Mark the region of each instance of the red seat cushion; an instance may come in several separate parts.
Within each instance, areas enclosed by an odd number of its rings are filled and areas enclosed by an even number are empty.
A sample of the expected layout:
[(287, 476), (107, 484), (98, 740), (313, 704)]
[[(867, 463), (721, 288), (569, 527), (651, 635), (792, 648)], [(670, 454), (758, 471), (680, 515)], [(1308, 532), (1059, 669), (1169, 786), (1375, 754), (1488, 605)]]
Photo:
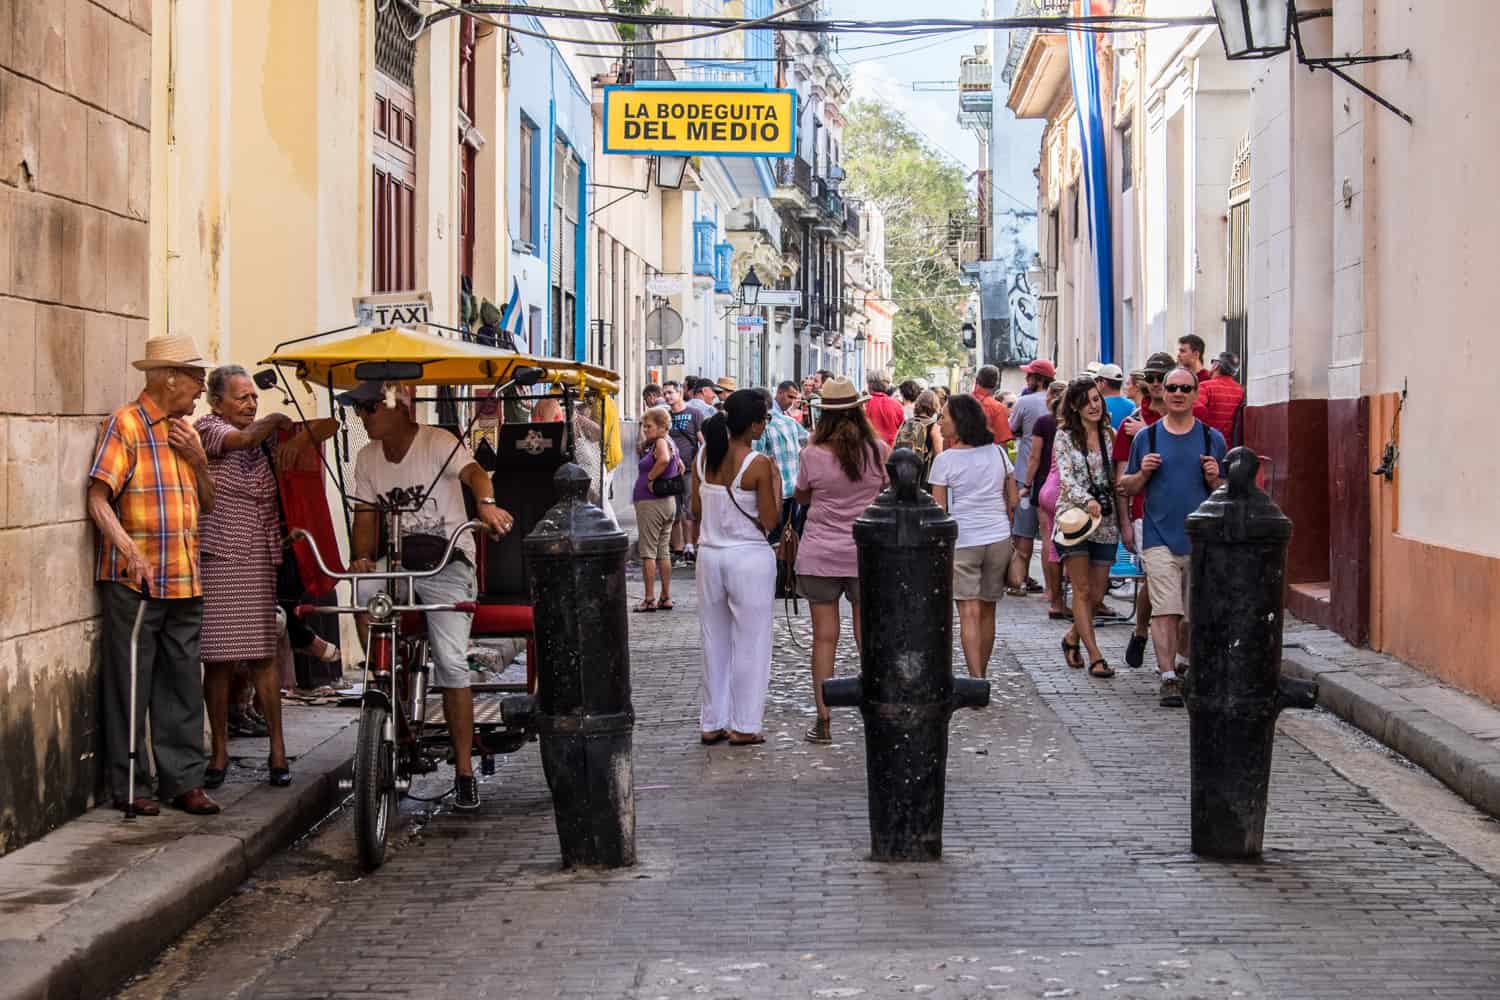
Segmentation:
[[(471, 635), (477, 637), (487, 637), (530, 636), (534, 630), (533, 609), (527, 605), (495, 604), (481, 604), (478, 611), (473, 617)], [(409, 612), (402, 615), (402, 633), (408, 635), (425, 635), (426, 629), (425, 614)]]

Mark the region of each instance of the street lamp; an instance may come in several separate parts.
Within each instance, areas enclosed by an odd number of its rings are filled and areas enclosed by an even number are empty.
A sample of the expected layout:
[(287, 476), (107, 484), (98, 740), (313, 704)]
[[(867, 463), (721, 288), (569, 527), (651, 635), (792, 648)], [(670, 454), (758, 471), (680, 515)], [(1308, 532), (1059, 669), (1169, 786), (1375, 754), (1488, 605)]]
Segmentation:
[(1292, 0), (1212, 0), (1227, 58), (1231, 60), (1265, 58), (1287, 51), (1290, 47)]
[(744, 306), (752, 308), (757, 307), (762, 284), (752, 266), (741, 283), (741, 301)]
[(674, 190), (680, 189), (688, 163), (688, 158), (679, 156), (657, 156), (656, 161), (656, 181), (659, 188)]

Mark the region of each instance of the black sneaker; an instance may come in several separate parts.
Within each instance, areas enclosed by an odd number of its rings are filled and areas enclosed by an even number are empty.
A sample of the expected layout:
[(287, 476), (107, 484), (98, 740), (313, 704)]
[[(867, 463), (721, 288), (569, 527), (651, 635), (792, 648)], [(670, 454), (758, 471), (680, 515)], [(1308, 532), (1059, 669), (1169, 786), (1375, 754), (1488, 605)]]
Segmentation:
[(470, 812), (478, 811), (480, 805), (480, 800), (477, 781), (473, 775), (457, 775), (455, 781), (454, 808), (459, 811)]
[(1129, 640), (1125, 654), (1125, 661), (1130, 668), (1140, 668), (1143, 664), (1147, 641), (1147, 637), (1133, 634)]

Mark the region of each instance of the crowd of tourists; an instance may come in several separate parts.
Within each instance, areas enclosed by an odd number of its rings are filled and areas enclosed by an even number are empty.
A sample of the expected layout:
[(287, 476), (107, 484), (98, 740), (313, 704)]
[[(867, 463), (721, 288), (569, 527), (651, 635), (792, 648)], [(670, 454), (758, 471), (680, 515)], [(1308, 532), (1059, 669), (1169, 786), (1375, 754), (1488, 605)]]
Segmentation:
[[(1005, 597), (1046, 596), (1049, 618), (1069, 623), (1060, 645), (1065, 664), (1103, 682), (1117, 673), (1101, 649), (1095, 625), (1121, 616), (1106, 603), (1117, 566), (1136, 566), (1135, 628), (1124, 656), (1129, 667), (1143, 667), (1148, 640), (1154, 650), (1162, 707), (1182, 706), (1180, 678), (1187, 668), (1189, 555), (1185, 520), (1221, 482), (1227, 448), (1241, 441), (1244, 393), (1237, 381), (1238, 359), (1226, 352), (1205, 365), (1201, 338), (1182, 337), (1175, 357), (1160, 351), (1128, 374), (1115, 364), (1093, 364), (1073, 379), (1059, 381), (1054, 363), (1040, 358), (1021, 368), (1026, 384), (1018, 396), (1001, 390), (999, 368), (980, 367), (970, 392), (958, 393), (908, 380), (894, 387), (882, 372), (869, 373), (863, 390), (827, 371), (768, 389), (739, 389), (730, 378), (647, 386), (634, 497), (646, 591), (636, 613), (670, 612), (672, 564), (694, 562), (703, 656), (702, 743), (762, 744), (777, 597), (796, 596), (808, 601), (812, 630), (809, 671), (815, 717), (804, 738), (813, 743), (832, 743), (831, 715), (822, 698), (822, 682), (832, 677), (842, 625), (841, 601), (850, 603), (855, 646), (861, 641), (859, 567), (852, 525), (887, 484), (886, 462), (893, 448), (910, 448), (923, 463), (923, 485), (957, 523), (952, 586), (964, 659), (971, 676), (985, 677), (997, 637), (997, 607)], [(1041, 583), (1030, 573), (1040, 543)]]

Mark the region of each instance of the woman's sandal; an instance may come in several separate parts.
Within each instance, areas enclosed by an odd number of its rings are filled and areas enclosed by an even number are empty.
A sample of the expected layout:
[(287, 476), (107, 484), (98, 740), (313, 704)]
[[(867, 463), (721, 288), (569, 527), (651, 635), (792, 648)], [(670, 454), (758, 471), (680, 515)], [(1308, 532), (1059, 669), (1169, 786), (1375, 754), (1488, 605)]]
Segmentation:
[(656, 600), (652, 599), (644, 599), (633, 608), (633, 613), (651, 613), (657, 610)]
[(339, 661), (342, 657), (339, 647), (319, 637), (315, 637), (310, 644), (294, 651), (328, 663)]
[(1060, 643), (1067, 665), (1074, 669), (1082, 669), (1084, 665), (1081, 653), (1081, 642), (1070, 643), (1064, 638)]
[(804, 737), (807, 742), (820, 745), (827, 745), (833, 742), (831, 735), (831, 718), (818, 718), (812, 727), (807, 730)]
[(1090, 663), (1089, 668), (1089, 672), (1090, 676), (1101, 679), (1106, 679), (1114, 677), (1116, 673), (1114, 669), (1110, 667), (1105, 659), (1101, 658)]
[(675, 606), (670, 599), (661, 599), (656, 606), (657, 610), (665, 612), (673, 610)]
[(765, 743), (765, 737), (761, 734), (757, 733), (753, 734), (745, 734), (732, 732), (728, 739), (729, 745), (737, 747), (758, 745)]
[(713, 731), (700, 733), (700, 740), (703, 745), (709, 746), (718, 744), (723, 742), (729, 738), (729, 733), (725, 730), (722, 729)]

